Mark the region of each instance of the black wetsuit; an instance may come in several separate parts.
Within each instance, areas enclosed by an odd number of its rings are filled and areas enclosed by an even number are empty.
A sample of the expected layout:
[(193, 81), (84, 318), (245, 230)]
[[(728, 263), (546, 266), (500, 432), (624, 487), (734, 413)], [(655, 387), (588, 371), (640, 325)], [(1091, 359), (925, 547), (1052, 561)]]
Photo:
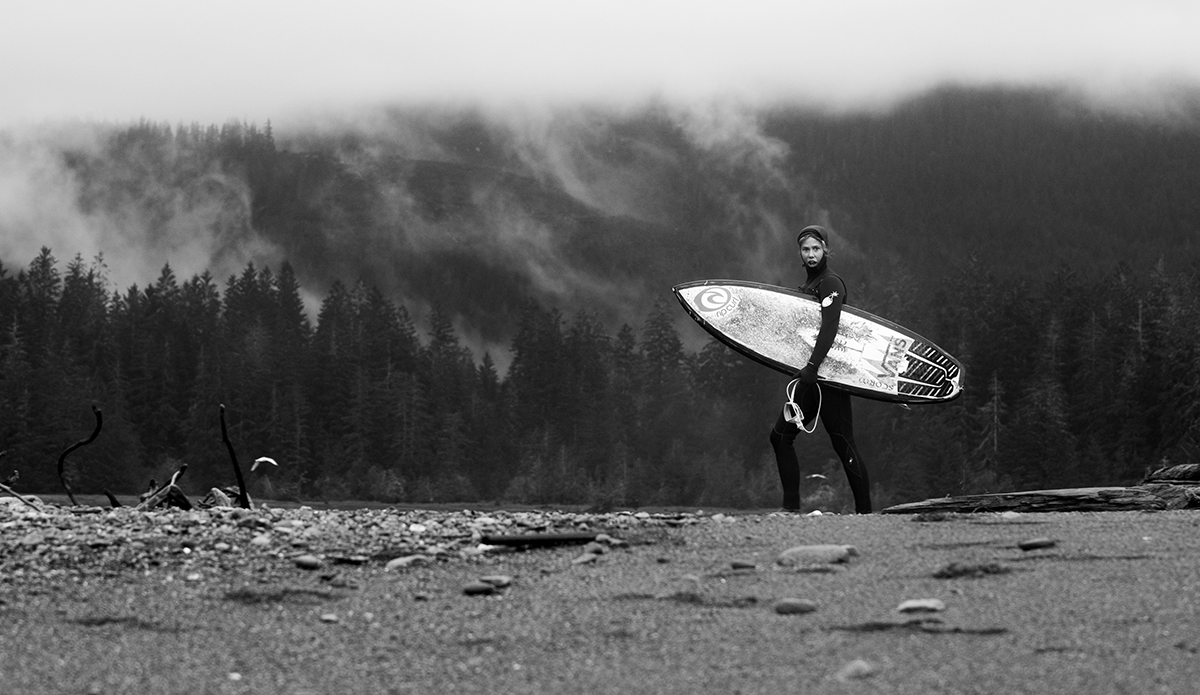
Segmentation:
[[(853, 494), (857, 514), (872, 512), (867, 469), (854, 442), (851, 397), (849, 393), (825, 384), (818, 386), (796, 383), (795, 398), (804, 414), (805, 429), (811, 428), (811, 420), (819, 410), (820, 418), (841, 461)], [(833, 344), (846, 292), (844, 281), (827, 268), (827, 259), (823, 258), (816, 268), (806, 267), (807, 281), (799, 290), (821, 301), (821, 328), (809, 362), (818, 368)], [(793, 443), (800, 431), (796, 424), (787, 421), (781, 411), (770, 435), (783, 490), (783, 508), (797, 511), (800, 507), (800, 470)]]

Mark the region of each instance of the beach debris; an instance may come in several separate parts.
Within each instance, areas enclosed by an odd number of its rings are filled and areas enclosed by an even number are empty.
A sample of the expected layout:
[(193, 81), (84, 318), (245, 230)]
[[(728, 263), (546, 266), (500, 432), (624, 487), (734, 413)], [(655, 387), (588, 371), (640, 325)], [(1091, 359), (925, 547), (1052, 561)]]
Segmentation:
[(933, 573), (933, 577), (941, 579), (970, 578), (981, 578), (985, 576), (1010, 573), (1012, 569), (995, 562), (981, 563), (968, 563), (952, 562)]
[(921, 599), (912, 599), (906, 600), (899, 604), (896, 610), (901, 613), (911, 614), (918, 613), (927, 613), (940, 612), (945, 610), (945, 605), (941, 600), (934, 598), (925, 598)]
[(858, 552), (854, 546), (825, 544), (823, 545), (810, 545), (796, 546), (783, 551), (776, 559), (777, 564), (784, 567), (801, 567), (811, 565), (842, 563), (848, 562), (850, 557), (857, 556)]
[[(10, 495), (17, 500), (27, 505), (35, 510), (40, 511), (38, 505), (34, 502), (38, 498), (31, 496), (23, 496), (16, 492), (6, 485), (0, 484), (0, 491)], [(2, 498), (6, 500), (10, 498)]]
[(804, 614), (814, 612), (818, 609), (817, 603), (809, 599), (787, 597), (779, 600), (775, 603), (773, 608), (776, 613), (784, 615)]
[(462, 590), (463, 593), (470, 596), (489, 595), (496, 593), (497, 587), (490, 583), (481, 580), (477, 580), (469, 583), (464, 586)]
[(562, 545), (595, 543), (599, 534), (587, 532), (562, 532), (558, 533), (546, 533), (503, 535), (484, 534), (480, 540), (482, 544), (497, 546), (511, 546), (519, 548), (538, 548)]
[(856, 624), (832, 626), (825, 629), (860, 633), (869, 632), (880, 632), (896, 630), (903, 630), (934, 634), (998, 635), (1008, 633), (1008, 628), (995, 626), (979, 627), (964, 627), (945, 624), (941, 619), (934, 617), (921, 617), (900, 622), (886, 621), (870, 621)]
[[(183, 462), (167, 484), (143, 496), (142, 500), (136, 508), (137, 511), (147, 511), (152, 510), (161, 505), (187, 510), (192, 508), (191, 502), (177, 485), (177, 481), (187, 471), (188, 465)], [(155, 482), (151, 479), (151, 489)]]
[(89, 437), (85, 440), (81, 440), (73, 444), (63, 451), (60, 455), (57, 462), (57, 474), (73, 506), (77, 504), (70, 486), (67, 481), (64, 471), (65, 459), (70, 453), (83, 446), (90, 444), (97, 438), (101, 431), (103, 423), (102, 411), (93, 404), (91, 407), (96, 423), (93, 431)]
[(1027, 552), (1033, 550), (1054, 547), (1058, 542), (1048, 537), (1038, 537), (1019, 542), (1016, 546), (1020, 549)]
[(847, 663), (835, 674), (834, 678), (841, 682), (845, 682), (867, 678), (873, 676), (878, 672), (878, 668), (868, 661), (861, 659), (856, 659)]
[[(591, 536), (607, 535), (612, 541), (599, 541), (612, 555), (624, 542), (616, 539), (631, 533), (648, 545), (666, 541), (665, 515), (621, 511), (598, 514), (555, 510), (489, 511), (486, 515), (466, 509), (441, 510), (382, 508), (326, 509), (263, 506), (253, 510), (240, 507), (197, 507), (187, 510), (165, 503), (154, 506), (83, 507), (66, 504), (44, 503), (29, 495), (23, 497), (0, 495), (0, 575), (8, 582), (22, 583), (45, 577), (107, 575), (119, 569), (182, 577), (200, 572), (206, 579), (224, 575), (233, 567), (255, 568), (265, 579), (281, 572), (295, 571), (294, 558), (311, 554), (325, 563), (316, 574), (336, 565), (349, 573), (390, 570), (395, 574), (432, 564), (469, 558), (480, 543), (479, 520), (486, 518), (488, 534), (518, 536), (536, 528), (540, 537), (574, 533), (585, 523)], [(150, 495), (170, 486), (156, 484)]]
[(942, 522), (954, 518), (954, 514), (947, 512), (922, 512), (914, 515), (911, 521), (920, 522)]
[(305, 570), (315, 570), (320, 568), (323, 564), (322, 560), (317, 556), (310, 554), (305, 554), (294, 558), (293, 562), (297, 568)]
[(430, 557), (422, 554), (414, 554), (395, 558), (387, 562), (385, 566), (386, 571), (409, 568), (409, 567), (425, 565), (430, 562)]
[(228, 436), (225, 415), (226, 409), (223, 403), (219, 405), (219, 415), (222, 437), (232, 464), (239, 493), (236, 500), (239, 506), (246, 509), (252, 509), (253, 507), (234, 448)]

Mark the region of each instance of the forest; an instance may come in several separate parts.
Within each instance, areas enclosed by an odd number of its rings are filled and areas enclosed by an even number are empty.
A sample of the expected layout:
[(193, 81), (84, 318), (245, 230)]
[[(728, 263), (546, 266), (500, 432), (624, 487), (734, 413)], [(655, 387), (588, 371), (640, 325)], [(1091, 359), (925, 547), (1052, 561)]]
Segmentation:
[[(793, 286), (799, 282), (788, 230), (815, 219), (834, 229), (832, 265), (847, 279), (850, 303), (913, 328), (956, 355), (966, 365), (965, 393), (950, 404), (903, 407), (856, 398), (856, 428), (878, 507), (947, 494), (1132, 483), (1163, 463), (1195, 462), (1200, 448), (1200, 206), (1194, 195), (1200, 170), (1200, 120), (1165, 121), (1097, 112), (1046, 93), (936, 93), (883, 115), (767, 112), (752, 127), (720, 136), (655, 108), (571, 133), (573, 177), (543, 167), (547, 143), (532, 144), (478, 113), (449, 120), (401, 111), (388, 117), (438, 143), (436, 156), (379, 133), (294, 133), (278, 143), (271, 125), (175, 126), (147, 123), (104, 127), (97, 146), (60, 146), (54, 159), (72, 178), (79, 211), (144, 227), (146, 249), (172, 234), (211, 235), (211, 264), (227, 268), (251, 239), (273, 250), (221, 278), (206, 270), (178, 277), (169, 258), (151, 278), (118, 288), (105, 249), (89, 260), (74, 248), (50, 248), (0, 266), (0, 472), (18, 471), (15, 490), (60, 492), (54, 463), (64, 448), (92, 431), (94, 403), (105, 415), (102, 436), (70, 457), (67, 472), (75, 493), (134, 494), (187, 462), (183, 488), (196, 495), (232, 482), (217, 415), (222, 404), (243, 462), (267, 455), (280, 463), (251, 475), (251, 493), (269, 499), (585, 505), (596, 509), (656, 505), (762, 509), (779, 505), (778, 481), (767, 438), (788, 380), (706, 338), (668, 292), (674, 282), (724, 275)], [(809, 479), (804, 506), (832, 511), (852, 510), (843, 474), (822, 429), (797, 443)], [(183, 225), (209, 209), (199, 229)], [(584, 194), (564, 182), (588, 181)]]

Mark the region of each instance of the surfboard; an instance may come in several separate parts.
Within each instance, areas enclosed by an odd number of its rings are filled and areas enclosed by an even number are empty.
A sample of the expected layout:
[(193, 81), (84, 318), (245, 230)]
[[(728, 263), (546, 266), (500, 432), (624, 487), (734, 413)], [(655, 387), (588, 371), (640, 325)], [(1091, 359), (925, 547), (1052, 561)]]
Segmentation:
[[(817, 380), (866, 398), (908, 404), (946, 402), (961, 395), (962, 365), (957, 359), (924, 337), (890, 321), (845, 304), (834, 343), (820, 367)], [(758, 283), (733, 280), (703, 280), (676, 285), (672, 291), (694, 320), (716, 339), (753, 360), (790, 375), (808, 363), (822, 321), (818, 301), (795, 290)]]

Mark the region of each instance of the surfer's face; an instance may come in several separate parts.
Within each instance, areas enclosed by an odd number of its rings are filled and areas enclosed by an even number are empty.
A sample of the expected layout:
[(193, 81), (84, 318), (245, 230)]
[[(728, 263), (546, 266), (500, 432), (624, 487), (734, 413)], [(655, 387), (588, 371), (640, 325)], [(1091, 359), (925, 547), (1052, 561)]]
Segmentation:
[(807, 236), (801, 242), (799, 246), (799, 253), (805, 265), (809, 267), (815, 267), (819, 265), (824, 256), (825, 252), (823, 244), (816, 237)]

